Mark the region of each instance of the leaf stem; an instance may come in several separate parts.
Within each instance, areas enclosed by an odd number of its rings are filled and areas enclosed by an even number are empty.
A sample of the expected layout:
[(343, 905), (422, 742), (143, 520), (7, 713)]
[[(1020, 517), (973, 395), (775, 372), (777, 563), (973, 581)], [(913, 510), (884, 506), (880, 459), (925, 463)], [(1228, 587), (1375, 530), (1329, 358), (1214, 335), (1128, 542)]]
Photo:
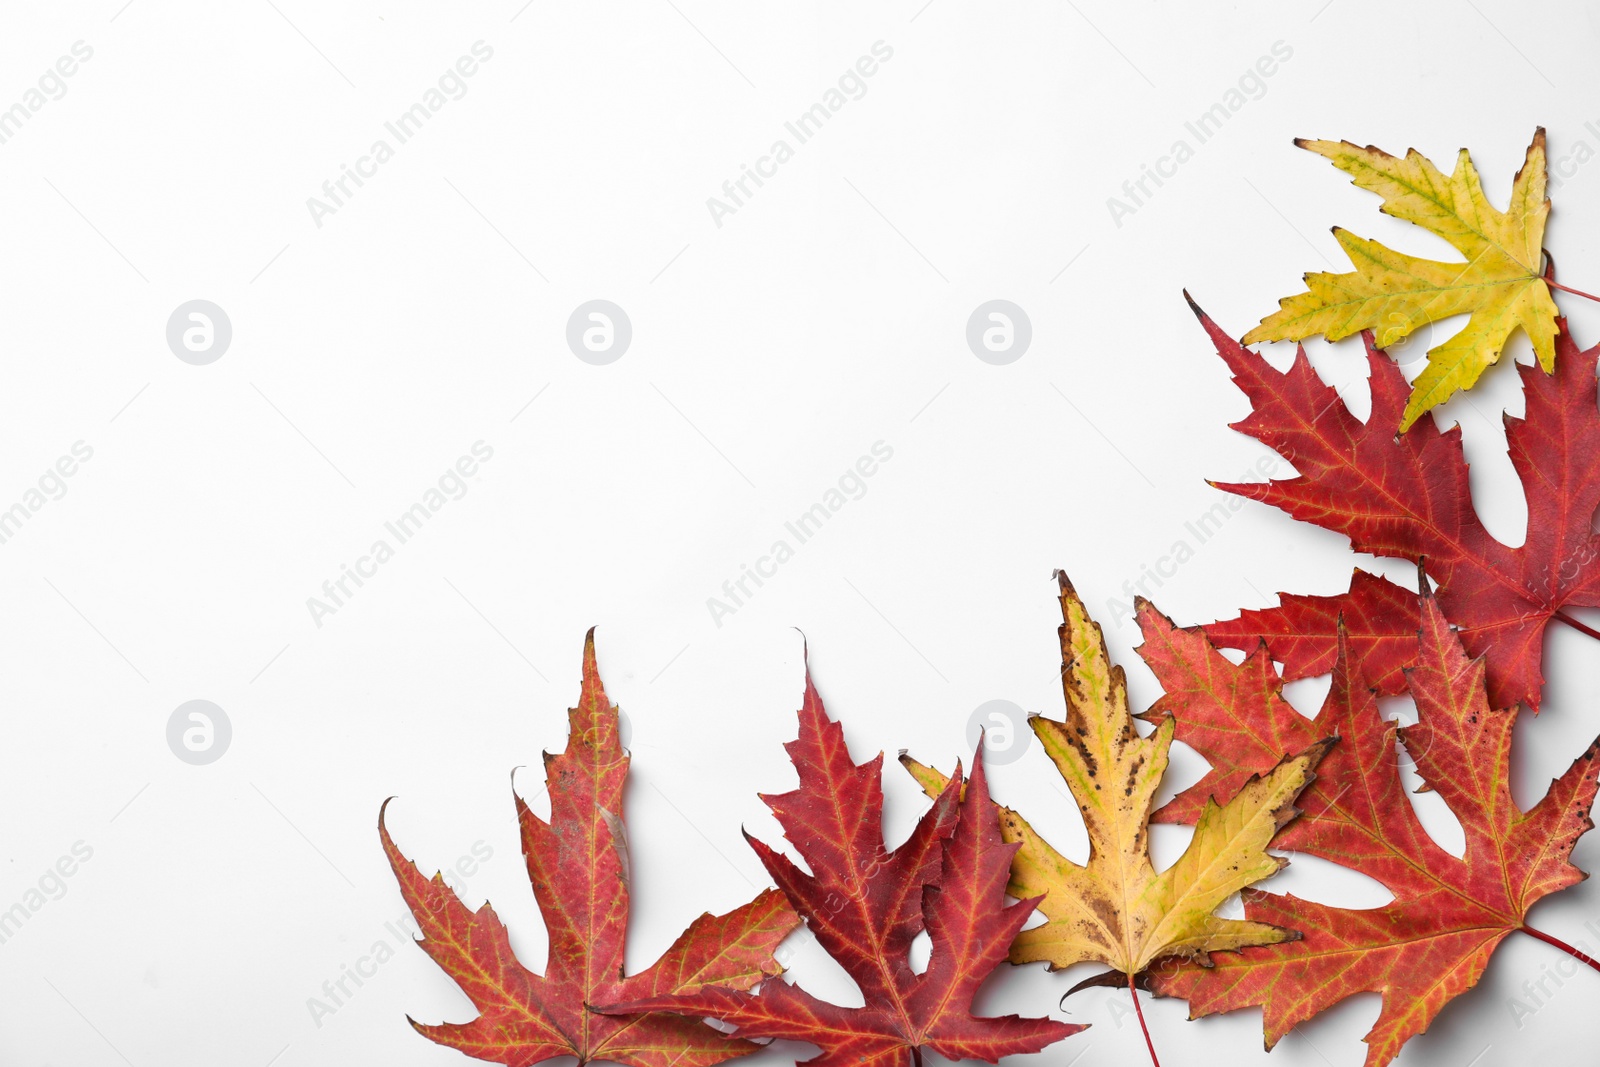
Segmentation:
[(1564, 612), (1557, 609), (1553, 614), (1555, 618), (1569, 626), (1595, 639), (1600, 640), (1600, 631), (1592, 628)]
[(1137, 987), (1134, 975), (1128, 974), (1128, 985), (1136, 1012), (1147, 1046), (1154, 1067), (1160, 1067), (1150, 1034), (1142, 1010), (1139, 1000)]
[(1600, 302), (1600, 296), (1598, 296), (1557, 283), (1547, 277), (1544, 279), (1549, 287), (1576, 295), (1592, 301)]
[(1569, 954), (1579, 961), (1600, 972), (1600, 962), (1574, 947), (1553, 936), (1524, 924), (1521, 929), (1524, 933), (1553, 946)]

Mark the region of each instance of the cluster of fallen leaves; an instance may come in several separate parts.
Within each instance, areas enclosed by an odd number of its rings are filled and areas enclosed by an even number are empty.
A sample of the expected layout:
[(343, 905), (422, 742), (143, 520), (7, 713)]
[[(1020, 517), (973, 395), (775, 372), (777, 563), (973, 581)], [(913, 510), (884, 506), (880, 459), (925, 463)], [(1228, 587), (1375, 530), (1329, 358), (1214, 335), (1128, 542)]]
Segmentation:
[[(511, 1067), (567, 1056), (644, 1067), (705, 1067), (781, 1039), (815, 1047), (817, 1067), (920, 1067), (925, 1049), (953, 1061), (1037, 1052), (1084, 1027), (1043, 1017), (976, 1015), (977, 992), (1001, 962), (1109, 968), (1077, 985), (1114, 985), (1187, 999), (1193, 1016), (1261, 1006), (1269, 1049), (1292, 1028), (1358, 993), (1380, 993), (1383, 1005), (1367, 1040), (1366, 1067), (1382, 1067), (1482, 976), (1498, 943), (1519, 930), (1584, 956), (1525, 922), (1533, 903), (1586, 877), (1569, 861), (1597, 793), (1599, 740), (1578, 757), (1529, 811), (1519, 809), (1508, 786), (1517, 707), (1539, 708), (1543, 630), (1553, 618), (1586, 629), (1566, 609), (1600, 606), (1600, 540), (1590, 526), (1600, 499), (1600, 431), (1595, 350), (1578, 350), (1555, 306), (1540, 244), (1548, 210), (1543, 131), (1538, 131), (1504, 213), (1489, 205), (1465, 151), (1448, 177), (1414, 151), (1403, 158), (1341, 142), (1301, 142), (1383, 198), (1383, 211), (1438, 233), (1465, 257), (1459, 264), (1420, 260), (1336, 229), (1356, 271), (1317, 275), (1239, 342), (1194, 309), (1253, 409), (1236, 427), (1291, 461), (1293, 478), (1222, 487), (1347, 536), (1355, 550), (1416, 563), (1419, 591), (1358, 569), (1347, 592), (1331, 596), (1282, 595), (1279, 607), (1185, 630), (1140, 600), (1141, 654), (1164, 693), (1144, 714), (1130, 712), (1123, 673), (1067, 577), (1058, 573), (1064, 717), (1031, 716), (1029, 724), (1078, 806), (1090, 848), (1081, 865), (1048, 843), (1059, 833), (991, 800), (980, 742), (969, 771), (945, 774), (902, 753), (901, 761), (932, 802), (902, 843), (884, 841), (882, 754), (857, 764), (807, 672), (796, 739), (785, 746), (799, 784), (766, 800), (793, 852), (745, 835), (776, 886), (723, 916), (700, 915), (651, 968), (624, 974), (631, 874), (622, 802), (629, 762), (589, 637), (565, 752), (545, 758), (550, 818), (514, 798), (527, 870), (550, 940), (543, 975), (524, 966), (491, 905), (469, 910), (439, 875), (428, 878), (395, 845), (380, 812), (380, 838), (427, 951), (474, 1005), (470, 1022), (412, 1025), (432, 1041)], [(1474, 512), (1459, 429), (1440, 432), (1426, 412), (1479, 379), (1517, 328), (1531, 337), (1539, 365), (1519, 367), (1527, 412), (1505, 420), (1511, 457), (1528, 496), (1528, 535), (1519, 548), (1495, 540)], [(1365, 333), (1372, 399), (1369, 418), (1357, 419), (1301, 353), (1280, 373), (1244, 343)], [(1252, 889), (1287, 864), (1283, 851), (1317, 856), (1378, 880), (1394, 899), (1374, 910), (1342, 908)], [(802, 924), (857, 985), (861, 1006), (837, 1005), (788, 980), (774, 952)], [(1399, 751), (1462, 824), (1466, 850), (1457, 858), (1430, 838), (1405, 794)], [(1467, 325), (1434, 348), (1413, 385), (1382, 351), (1424, 324), (1467, 313)], [(1175, 739), (1211, 764), (1204, 777), (1152, 813)], [(1331, 672), (1331, 688), (1317, 716), (1303, 716), (1282, 697), (1283, 682)], [(1159, 873), (1150, 859), (1151, 822), (1191, 825), (1186, 851)], [(1405, 694), (1416, 703), (1417, 722), (1404, 728), (1382, 713), (1379, 699)], [(927, 965), (913, 966), (913, 943), (926, 938)], [(1243, 893), (1244, 918), (1217, 914)]]
[[(1381, 993), (1383, 1008), (1366, 1038), (1366, 1067), (1382, 1067), (1481, 977), (1495, 948), (1509, 933), (1528, 932), (1600, 970), (1596, 960), (1526, 923), (1534, 902), (1587, 877), (1569, 861), (1573, 846), (1592, 825), (1600, 741), (1588, 747), (1530, 811), (1520, 811), (1509, 790), (1512, 739), (1519, 706), (1540, 707), (1544, 631), (1553, 619), (1600, 638), (1567, 610), (1600, 606), (1600, 538), (1592, 528), (1600, 497), (1600, 416), (1596, 389), (1597, 349), (1579, 350), (1552, 298), (1553, 268), (1540, 247), (1547, 218), (1545, 136), (1539, 129), (1503, 213), (1488, 203), (1465, 149), (1448, 178), (1414, 150), (1402, 158), (1344, 142), (1298, 141), (1383, 198), (1383, 211), (1444, 237), (1466, 260), (1448, 264), (1411, 257), (1335, 229), (1355, 272), (1307, 274), (1306, 288), (1236, 342), (1190, 302), (1252, 408), (1234, 427), (1291, 461), (1294, 477), (1220, 487), (1346, 536), (1355, 551), (1414, 563), (1419, 592), (1358, 568), (1346, 592), (1325, 596), (1280, 594), (1279, 606), (1191, 630), (1178, 629), (1146, 602), (1137, 605), (1145, 658), (1166, 693), (1143, 718), (1167, 726), (1211, 763), (1210, 773), (1155, 814), (1155, 821), (1193, 823), (1202, 804), (1227, 796), (1295, 745), (1332, 733), (1339, 738), (1298, 802), (1306, 814), (1279, 832), (1275, 846), (1329, 860), (1378, 880), (1395, 898), (1381, 909), (1351, 910), (1255, 890), (1245, 897), (1248, 918), (1296, 930), (1301, 939), (1159, 968), (1148, 980), (1154, 992), (1188, 999), (1193, 1016), (1260, 1005), (1269, 1049), (1292, 1028), (1359, 992)], [(1523, 417), (1504, 416), (1507, 445), (1528, 509), (1526, 539), (1516, 548), (1490, 535), (1474, 509), (1459, 426), (1442, 432), (1427, 412), (1477, 382), (1518, 328), (1531, 340), (1537, 365), (1517, 365), (1525, 402)], [(1363, 421), (1317, 376), (1301, 348), (1282, 373), (1245, 344), (1322, 335), (1333, 341), (1360, 331), (1367, 351), (1371, 410)], [(1465, 852), (1454, 857), (1430, 838), (1404, 795), (1396, 745), (1429, 791), (1437, 791), (1465, 832)], [(1429, 349), (1427, 364), (1411, 384), (1384, 351), (1423, 325), (1467, 313), (1462, 330)], [(1333, 684), (1315, 719), (1298, 714), (1280, 695), (1283, 681), (1331, 673)], [(1419, 719), (1405, 728), (1379, 714), (1379, 697), (1410, 695)], [(1219, 645), (1249, 654), (1237, 665), (1216, 651)]]
[[(1198, 807), (1195, 835), (1181, 859), (1158, 875), (1149, 858), (1148, 821), (1176, 728), (1170, 721), (1146, 738), (1135, 730), (1121, 669), (1111, 665), (1100, 629), (1062, 574), (1062, 670), (1067, 710), (1062, 722), (1037, 716), (1030, 723), (1081, 806), (1093, 847), (1084, 867), (1061, 855), (1015, 811), (996, 807), (988, 792), (980, 744), (969, 776), (941, 773), (901, 756), (933, 801), (904, 842), (890, 850), (883, 837), (882, 753), (857, 765), (807, 673), (797, 739), (785, 746), (799, 780), (797, 790), (764, 798), (805, 867), (755, 837), (749, 843), (778, 887), (724, 916), (701, 915), (653, 967), (629, 977), (622, 972), (631, 879), (622, 806), (629, 757), (598, 673), (592, 634), (585, 644), (582, 693), (569, 715), (568, 749), (545, 759), (552, 817), (542, 821), (518, 796), (515, 803), (530, 880), (549, 932), (549, 960), (542, 977), (521, 964), (492, 905), (469, 910), (439, 873), (428, 879), (396, 847), (380, 812), (381, 841), (421, 932), (420, 944), (457, 983), (480, 1013), (470, 1023), (412, 1024), (426, 1037), (484, 1060), (523, 1067), (562, 1055), (646, 1067), (713, 1064), (753, 1050), (752, 1040), (787, 1039), (817, 1046), (819, 1067), (886, 1067), (920, 1061), (925, 1048), (954, 1061), (1036, 1052), (1084, 1027), (1043, 1018), (974, 1016), (977, 990), (1001, 962), (1047, 962), (1052, 970), (1098, 960), (1131, 987), (1158, 961), (1206, 961), (1208, 952), (1278, 944), (1298, 936), (1280, 925), (1216, 916), (1223, 902), (1288, 863), (1267, 851), (1331, 743), (1321, 738), (1241, 779), (1230, 799)], [(801, 922), (857, 984), (865, 1004), (850, 1008), (825, 1001), (782, 979), (773, 949)], [(920, 972), (912, 967), (912, 944), (926, 933), (930, 960)], [(1048, 921), (1023, 930), (1037, 908)]]
[[(1331, 732), (1339, 738), (1299, 803), (1305, 814), (1277, 837), (1277, 846), (1335, 862), (1378, 879), (1395, 899), (1378, 909), (1353, 910), (1257, 891), (1246, 900), (1249, 918), (1299, 931), (1300, 941), (1213, 957), (1204, 968), (1183, 964), (1154, 975), (1156, 992), (1187, 998), (1195, 1015), (1263, 1005), (1269, 1048), (1295, 1026), (1358, 992), (1382, 993), (1382, 1011), (1366, 1039), (1368, 1067), (1390, 1063), (1406, 1040), (1424, 1031), (1448, 1001), (1476, 985), (1499, 941), (1522, 928), (1533, 903), (1586, 877), (1568, 861), (1577, 839), (1591, 827), (1600, 742), (1590, 746), (1527, 813), (1518, 809), (1510, 792), (1510, 750), (1516, 708), (1494, 708), (1484, 690), (1485, 662), (1469, 658), (1431, 595), (1422, 597), (1418, 652), (1405, 677), (1418, 710), (1418, 723), (1401, 728), (1383, 717), (1347, 634), (1338, 634), (1331, 690), (1315, 720), (1300, 715), (1281, 696), (1279, 679), (1263, 647), (1238, 666), (1221, 656), (1202, 633), (1179, 630), (1146, 603), (1139, 606), (1145, 656), (1166, 692), (1145, 718), (1176, 727), (1177, 735), (1213, 764), (1209, 775), (1155, 814), (1158, 821), (1190, 822), (1213, 795), (1227, 795), (1272, 760), (1275, 749)], [(1396, 756), (1397, 737), (1424, 784), (1443, 798), (1466, 832), (1465, 853), (1458, 859), (1432, 841), (1406, 797)]]

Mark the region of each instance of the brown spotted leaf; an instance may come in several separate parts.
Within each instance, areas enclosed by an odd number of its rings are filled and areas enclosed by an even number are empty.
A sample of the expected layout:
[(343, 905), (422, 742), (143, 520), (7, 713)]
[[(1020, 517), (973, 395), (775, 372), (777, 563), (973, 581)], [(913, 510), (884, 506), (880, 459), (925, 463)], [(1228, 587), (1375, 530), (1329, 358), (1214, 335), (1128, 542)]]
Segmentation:
[[(1155, 961), (1171, 957), (1204, 960), (1209, 952), (1281, 942), (1295, 935), (1277, 925), (1218, 917), (1213, 912), (1232, 895), (1277, 872), (1287, 861), (1266, 852), (1275, 833), (1298, 813), (1294, 803), (1330, 743), (1311, 738), (1242, 783), (1225, 805), (1206, 801), (1197, 811), (1197, 831), (1177, 863), (1158, 874), (1150, 860), (1148, 832), (1151, 804), (1166, 769), (1175, 724), (1166, 721), (1147, 737), (1137, 733), (1128, 706), (1123, 670), (1110, 662), (1102, 634), (1064, 574), (1057, 572), (1064, 622), (1059, 631), (1067, 712), (1063, 722), (1032, 715), (1031, 726), (1077, 801), (1091, 841), (1087, 864), (1080, 865), (1060, 854), (1017, 812), (1001, 809), (1002, 836), (1020, 846), (1011, 868), (1010, 896), (1022, 898), (1044, 897), (1040, 907), (1048, 922), (1021, 932), (1009, 952), (1012, 963), (1047, 962), (1053, 970), (1092, 960), (1106, 964), (1130, 979), (1144, 973)], [(944, 788), (944, 776), (905, 757), (901, 759), (930, 794)]]

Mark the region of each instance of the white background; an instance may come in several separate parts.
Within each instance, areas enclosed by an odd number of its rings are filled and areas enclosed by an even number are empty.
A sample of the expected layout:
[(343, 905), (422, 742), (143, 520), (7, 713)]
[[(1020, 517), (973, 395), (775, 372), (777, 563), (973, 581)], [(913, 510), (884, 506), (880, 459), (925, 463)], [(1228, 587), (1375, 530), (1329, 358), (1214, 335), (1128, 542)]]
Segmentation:
[[(1289, 141), (1300, 134), (1422, 150), (1444, 166), (1470, 144), (1492, 200), (1502, 203), (1535, 125), (1548, 125), (1553, 161), (1588, 143), (1596, 17), (1581, 4), (1300, 2), (1291, 4), (805, 4), (778, 10), (701, 0), (609, 4), (195, 3), (5, 5), (0, 109), (82, 39), (94, 55), (1, 151), (0, 509), (14, 503), (79, 439), (95, 454), (0, 552), (0, 673), (6, 693), (0, 760), (0, 908), (10, 907), (79, 840), (94, 854), (0, 951), (0, 1060), (11, 1066), (457, 1064), (404, 1021), (468, 1020), (471, 1005), (417, 948), (402, 950), (319, 1027), (307, 1005), (405, 911), (374, 832), (384, 797), (400, 845), (431, 871), (486, 845), (494, 854), (464, 885), (470, 904), (492, 898), (525, 962), (542, 970), (544, 935), (517, 853), (509, 773), (534, 797), (540, 749), (562, 747), (585, 628), (597, 624), (602, 673), (633, 724), (631, 967), (646, 966), (693, 915), (736, 906), (767, 880), (738, 833), (779, 834), (755, 793), (788, 789), (804, 631), (819, 687), (859, 758), (904, 747), (948, 767), (962, 752), (968, 714), (991, 698), (1059, 715), (1053, 567), (1067, 568), (1098, 616), (1142, 708), (1157, 696), (1130, 619), (1105, 605), (1221, 497), (1204, 478), (1237, 479), (1264, 451), (1225, 426), (1248, 410), (1179, 296), (1184, 286), (1232, 333), (1243, 333), (1309, 270), (1345, 267), (1327, 228), (1335, 222), (1415, 254), (1454, 255)], [(1494, 1066), (1592, 1049), (1598, 974), (1582, 973), (1518, 1030), (1507, 1000), (1561, 956), (1515, 936), (1400, 1063)], [(1357, 560), (1343, 541), (1250, 503), (1155, 595), (1185, 625), (1272, 603), (1273, 591), (1336, 592)], [(1378, 1000), (1361, 996), (1261, 1052), (1259, 1012), (1189, 1023), (1181, 1002), (1146, 1003), (1157, 1046), (1170, 1064), (1359, 1065)], [(1546, 711), (1519, 726), (1515, 792), (1528, 805), (1596, 732), (1600, 648), (1558, 627), (1548, 640)], [(1145, 1060), (1125, 992), (1093, 990), (1055, 1007), (1076, 978), (1031, 968), (999, 974), (982, 1007), (1095, 1024), (1035, 1062), (1092, 1067)], [(1498, 536), (1520, 543), (1524, 513), (1497, 416), (1522, 404), (1505, 365), (1440, 418), (1463, 423), (1480, 510)], [(306, 605), (479, 439), (495, 450), (475, 480), (335, 614), (315, 625)], [(705, 205), (881, 39), (893, 60), (720, 229)], [(305, 204), (480, 39), (494, 58), (320, 228)], [(894, 458), (738, 612), (715, 626), (706, 605), (880, 439)], [(1105, 204), (1281, 40), (1294, 55), (1120, 228)], [(1560, 187), (1547, 243), (1569, 285), (1600, 288), (1600, 164)], [(1080, 859), (1083, 830), (1038, 749), (993, 772), (994, 789)], [(202, 368), (175, 359), (163, 333), (172, 309), (197, 297), (226, 308), (235, 336), (223, 359)], [(618, 363), (588, 366), (565, 346), (568, 314), (593, 297), (625, 307), (635, 338)], [(979, 362), (963, 337), (971, 310), (996, 297), (1027, 309), (1033, 346), (1009, 367)], [(167, 717), (191, 698), (219, 703), (235, 732), (222, 760), (191, 767), (167, 748)], [(1358, 907), (1386, 899), (1377, 883), (1301, 857), (1271, 888)], [(1600, 913), (1600, 887), (1591, 881), (1538, 906), (1534, 921), (1571, 941)], [(1365, 367), (1356, 342), (1309, 346), (1321, 372), (1365, 413)], [(793, 976), (822, 995), (853, 995), (815, 945), (799, 947)], [(898, 839), (920, 808), (914, 787), (889, 767), (890, 835)], [(1443, 843), (1459, 850), (1459, 828), (1433, 797), (1416, 800)], [(1563, 296), (1580, 343), (1596, 340), (1600, 315)], [(1203, 769), (1190, 753), (1176, 761), (1167, 795)], [(1157, 833), (1158, 862), (1178, 854), (1184, 830)], [(751, 1062), (788, 1064), (805, 1048), (781, 1045)], [(1291, 691), (1310, 710), (1322, 690), (1312, 681)], [(1600, 864), (1593, 834), (1576, 859)]]

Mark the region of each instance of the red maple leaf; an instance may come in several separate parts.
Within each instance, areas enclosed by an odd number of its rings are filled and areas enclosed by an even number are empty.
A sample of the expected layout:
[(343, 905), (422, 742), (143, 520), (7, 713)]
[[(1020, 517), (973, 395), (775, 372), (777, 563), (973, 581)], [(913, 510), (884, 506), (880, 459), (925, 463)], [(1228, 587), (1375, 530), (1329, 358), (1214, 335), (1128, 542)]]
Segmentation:
[[(1449, 1000), (1475, 985), (1501, 939), (1521, 929), (1600, 967), (1573, 948), (1526, 926), (1526, 913), (1537, 900), (1587, 877), (1568, 860), (1578, 838), (1594, 825), (1587, 814), (1596, 794), (1599, 740), (1583, 753), (1529, 812), (1520, 811), (1509, 792), (1510, 750), (1517, 709), (1496, 710), (1485, 696), (1485, 660), (1469, 659), (1430, 593), (1421, 600), (1419, 654), (1406, 676), (1418, 709), (1418, 724), (1402, 728), (1381, 718), (1352, 642), (1339, 632), (1331, 689), (1315, 721), (1300, 715), (1281, 696), (1279, 681), (1263, 648), (1237, 667), (1220, 654), (1200, 630), (1180, 630), (1146, 602), (1138, 607), (1146, 642), (1139, 650), (1167, 692), (1145, 717), (1176, 720), (1176, 735), (1214, 765), (1209, 775), (1162, 810), (1161, 817), (1188, 822), (1206, 796), (1227, 797), (1244, 779), (1330, 731), (1341, 737), (1298, 802), (1304, 813), (1276, 836), (1274, 845), (1331, 860), (1377, 879), (1395, 898), (1382, 908), (1355, 910), (1265, 893), (1247, 893), (1246, 917), (1301, 931), (1303, 940), (1213, 955), (1211, 969), (1184, 965), (1163, 970), (1151, 979), (1155, 992), (1187, 998), (1194, 1016), (1261, 1004), (1269, 1048), (1296, 1025), (1359, 992), (1381, 993), (1380, 1017), (1368, 1035), (1367, 1067), (1387, 1065), (1407, 1039), (1424, 1031)], [(1440, 794), (1465, 830), (1466, 850), (1459, 860), (1429, 838), (1404, 792), (1396, 748), (1397, 734), (1425, 785)]]
[(694, 991), (707, 983), (746, 989), (782, 970), (771, 953), (799, 921), (779, 892), (770, 889), (728, 915), (699, 917), (651, 968), (628, 978), (622, 977), (630, 884), (622, 803), (629, 758), (621, 747), (617, 708), (609, 703), (599, 679), (591, 630), (584, 647), (582, 690), (578, 706), (569, 710), (569, 743), (563, 754), (544, 754), (551, 808), (550, 821), (542, 820), (517, 796), (516, 806), (527, 870), (550, 937), (548, 963), (543, 977), (525, 968), (512, 952), (508, 931), (489, 904), (469, 911), (438, 874), (429, 880), (398, 850), (379, 816), (380, 837), (403, 894), (422, 931), (421, 947), (454, 979), (481, 1013), (465, 1024), (411, 1024), (426, 1037), (479, 1059), (521, 1067), (564, 1055), (641, 1067), (705, 1067), (756, 1050), (755, 1043), (727, 1036), (700, 1021), (669, 1014), (599, 1015), (587, 1009), (590, 1004)]
[[(1422, 419), (1404, 436), (1395, 435), (1409, 388), (1399, 368), (1366, 338), (1372, 413), (1363, 424), (1316, 374), (1302, 350), (1283, 374), (1225, 333), (1189, 301), (1254, 410), (1232, 427), (1270, 446), (1294, 465), (1298, 476), (1261, 483), (1213, 484), (1349, 537), (1355, 551), (1422, 562), (1438, 584), (1438, 601), (1472, 655), (1487, 657), (1489, 698), (1497, 708), (1524, 701), (1537, 711), (1543, 679), (1540, 667), (1545, 627), (1555, 617), (1599, 638), (1599, 634), (1562, 612), (1566, 606), (1600, 607), (1600, 539), (1590, 526), (1600, 501), (1600, 418), (1596, 394), (1596, 348), (1579, 351), (1561, 319), (1556, 344), (1560, 356), (1554, 374), (1518, 365), (1527, 400), (1524, 418), (1505, 416), (1509, 453), (1525, 490), (1528, 513), (1526, 542), (1513, 549), (1494, 538), (1480, 522), (1472, 504), (1459, 426), (1441, 434), (1433, 420)], [(1372, 681), (1388, 692), (1400, 692), (1399, 668), (1410, 651), (1397, 638), (1415, 629), (1414, 596), (1385, 579), (1358, 574), (1349, 593), (1327, 598), (1288, 598), (1275, 610), (1255, 612), (1208, 629), (1217, 642), (1249, 651), (1263, 638), (1293, 679), (1328, 670), (1336, 651), (1335, 621), (1342, 613), (1353, 643), (1377, 650)]]
[(1240, 611), (1239, 618), (1206, 624), (1205, 632), (1218, 645), (1252, 653), (1265, 641), (1274, 659), (1284, 664), (1284, 677), (1289, 680), (1330, 673), (1337, 657), (1336, 633), (1342, 617), (1351, 645), (1369, 683), (1386, 696), (1406, 692), (1403, 669), (1416, 661), (1419, 620), (1417, 594), (1389, 580), (1356, 568), (1348, 592), (1327, 596), (1280, 593), (1278, 608)]
[[(951, 1060), (978, 1059), (993, 1063), (1002, 1055), (1035, 1052), (1084, 1028), (1040, 1018), (972, 1016), (971, 1002), (986, 977), (1006, 956), (1012, 940), (1034, 910), (1038, 899), (1005, 905), (1011, 858), (1018, 846), (1001, 841), (997, 810), (986, 789), (980, 750), (964, 792), (960, 768), (903, 844), (891, 851), (885, 848), (882, 826), (881, 754), (859, 766), (851, 761), (840, 725), (829, 719), (808, 673), (798, 738), (785, 746), (799, 774), (798, 790), (764, 798), (811, 873), (749, 834), (746, 838), (821, 945), (853, 977), (866, 1003), (853, 1009), (824, 1001), (785, 981), (766, 981), (757, 994), (708, 985), (695, 994), (651, 997), (604, 1010), (670, 1010), (725, 1020), (742, 1037), (791, 1039), (817, 1045), (820, 1055), (806, 1062), (822, 1067), (890, 1067), (920, 1060), (924, 1046)], [(914, 973), (908, 959), (913, 940), (925, 930), (931, 938), (931, 958), (924, 973)]]

